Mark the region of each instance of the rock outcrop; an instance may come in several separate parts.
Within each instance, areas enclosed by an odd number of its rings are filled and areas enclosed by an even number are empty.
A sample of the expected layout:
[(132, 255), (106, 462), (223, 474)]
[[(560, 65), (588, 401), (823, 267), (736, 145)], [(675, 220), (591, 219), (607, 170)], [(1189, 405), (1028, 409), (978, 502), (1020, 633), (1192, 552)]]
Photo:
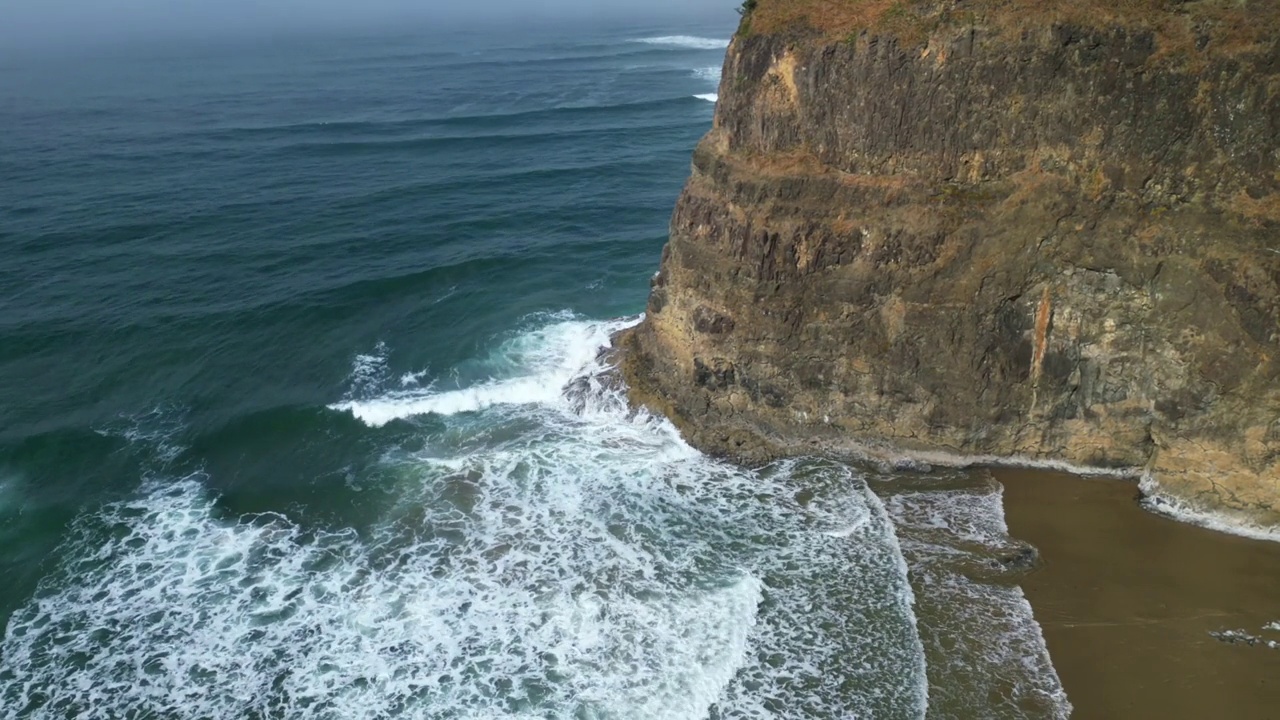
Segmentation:
[(1267, 524), (1280, 521), (1280, 42), (1280, 3), (1255, 1), (1099, 0), (761, 0), (748, 4), (742, 28), (727, 53), (714, 127), (695, 151), (691, 178), (677, 205), (644, 322), (621, 339), (622, 367), (634, 400), (669, 415), (695, 446), (748, 463), (793, 454), (826, 453), (891, 457), (1018, 458), (1149, 472), (1164, 491), (1192, 505)]

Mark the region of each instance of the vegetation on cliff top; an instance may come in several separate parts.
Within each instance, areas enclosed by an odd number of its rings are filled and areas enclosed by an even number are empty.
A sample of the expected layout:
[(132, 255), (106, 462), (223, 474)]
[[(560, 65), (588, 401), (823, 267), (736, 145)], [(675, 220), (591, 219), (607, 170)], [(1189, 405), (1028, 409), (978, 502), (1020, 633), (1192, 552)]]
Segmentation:
[(1152, 30), (1159, 39), (1163, 55), (1193, 50), (1226, 54), (1249, 50), (1274, 41), (1280, 33), (1280, 3), (1275, 0), (748, 0), (742, 7), (744, 18), (740, 33), (782, 33), (800, 30), (815, 31), (827, 37), (850, 38), (864, 32), (892, 34), (912, 43), (924, 42), (938, 29), (980, 25), (1015, 37), (1032, 28), (1063, 24), (1084, 27), (1126, 27)]

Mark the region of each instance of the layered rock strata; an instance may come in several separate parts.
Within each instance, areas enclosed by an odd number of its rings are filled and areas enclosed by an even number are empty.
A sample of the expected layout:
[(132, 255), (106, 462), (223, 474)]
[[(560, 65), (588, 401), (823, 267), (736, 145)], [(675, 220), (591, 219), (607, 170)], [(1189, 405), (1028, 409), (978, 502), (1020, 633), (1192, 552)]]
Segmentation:
[[(1275, 35), (1244, 33), (1219, 6), (1255, 12), (1253, 26), (1264, 27), (1280, 14), (1274, 3), (1147, 2), (1142, 13), (1097, 18), (1049, 12), (1010, 16), (1026, 2), (903, 2), (758, 0), (728, 51), (713, 128), (695, 151), (691, 178), (678, 202), (643, 324), (621, 338), (622, 367), (634, 401), (668, 414), (694, 445), (745, 462), (809, 453), (938, 458), (1014, 458), (1147, 472), (1164, 491), (1192, 505), (1260, 523), (1280, 522), (1280, 48)], [(850, 9), (838, 25), (808, 6)]]

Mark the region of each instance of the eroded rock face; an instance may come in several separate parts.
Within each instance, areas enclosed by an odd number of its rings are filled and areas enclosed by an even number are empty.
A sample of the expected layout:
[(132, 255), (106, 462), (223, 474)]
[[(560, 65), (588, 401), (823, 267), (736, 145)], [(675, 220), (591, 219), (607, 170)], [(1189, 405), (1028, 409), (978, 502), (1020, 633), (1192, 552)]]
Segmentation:
[(623, 369), (635, 400), (672, 416), (691, 442), (709, 452), (747, 461), (811, 452), (1012, 457), (1149, 471), (1165, 490), (1188, 502), (1273, 524), (1280, 512), (1280, 44), (1224, 52), (1201, 46), (1186, 54), (1165, 53), (1156, 34), (1139, 27), (1084, 28), (1047, 24), (1012, 36), (973, 25), (938, 27), (927, 40), (912, 42), (870, 32), (843, 40), (798, 32), (738, 36), (728, 52), (714, 128), (695, 151), (692, 176), (678, 203), (644, 323), (623, 338)]

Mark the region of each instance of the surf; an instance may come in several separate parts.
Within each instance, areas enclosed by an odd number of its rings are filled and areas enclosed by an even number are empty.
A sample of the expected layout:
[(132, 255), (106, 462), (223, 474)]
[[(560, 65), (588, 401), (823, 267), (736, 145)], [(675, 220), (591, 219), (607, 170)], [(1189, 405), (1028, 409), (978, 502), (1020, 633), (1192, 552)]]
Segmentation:
[[(667, 421), (630, 410), (617, 388), (600, 378), (599, 350), (636, 318), (599, 322), (561, 316), (511, 337), (486, 357), (483, 364), (508, 376), (488, 381), (494, 403), (456, 402), (464, 390), (429, 391), (420, 398), (460, 422), (455, 440), (434, 440), (415, 452), (388, 452), (383, 462), (396, 479), (390, 504), (369, 535), (311, 528), (285, 513), (227, 517), (202, 474), (145, 483), (136, 496), (81, 519), (64, 557), (72, 558), (42, 584), (38, 600), (16, 612), (3, 645), (8, 671), (4, 702), (40, 719), (75, 712), (294, 717), (306, 710), (336, 717), (441, 717), (464, 712), (702, 719), (714, 705), (724, 717), (768, 717), (771, 696), (811, 713), (922, 715), (924, 670), (912, 612), (912, 597), (890, 519), (859, 479), (834, 465), (785, 463), (755, 472), (726, 465), (692, 450)], [(369, 425), (422, 410), (397, 396), (401, 378), (387, 370), (378, 349), (353, 360), (350, 392), (373, 396), (333, 412), (366, 412)], [(841, 675), (851, 657), (874, 692), (853, 693), (822, 678)], [(827, 491), (798, 503), (790, 484), (797, 473), (823, 479)], [(516, 381), (551, 389), (535, 399), (509, 390)], [(565, 389), (590, 387), (585, 404)]]
[(483, 362), (482, 372), (490, 372), (490, 378), (464, 387), (443, 390), (437, 382), (423, 389), (394, 390), (362, 399), (357, 396), (368, 393), (369, 382), (380, 375), (385, 345), (374, 352), (379, 354), (357, 356), (351, 378), (355, 397), (329, 406), (332, 410), (348, 412), (371, 427), (379, 427), (394, 421), (420, 415), (433, 414), (446, 417), (460, 413), (480, 411), (493, 406), (555, 404), (563, 400), (564, 388), (576, 377), (588, 377), (601, 371), (598, 353), (609, 345), (611, 336), (640, 322), (643, 316), (596, 323), (572, 320), (562, 313), (558, 321), (517, 336), (502, 345)]
[(722, 38), (713, 38), (683, 35), (675, 35), (671, 36), (665, 36), (638, 38), (631, 42), (676, 48), (704, 50), (726, 49), (729, 45), (729, 41)]

